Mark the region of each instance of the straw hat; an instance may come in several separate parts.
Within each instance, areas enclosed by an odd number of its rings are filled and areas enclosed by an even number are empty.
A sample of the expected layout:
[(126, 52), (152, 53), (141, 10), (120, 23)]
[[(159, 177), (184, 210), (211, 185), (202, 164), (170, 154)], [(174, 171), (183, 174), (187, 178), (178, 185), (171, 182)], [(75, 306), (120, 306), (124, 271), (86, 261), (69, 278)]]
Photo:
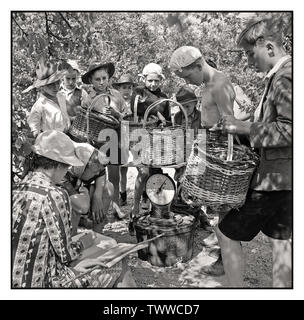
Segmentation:
[(26, 93), (35, 88), (38, 88), (58, 81), (63, 77), (66, 71), (64, 70), (58, 70), (57, 64), (53, 61), (47, 61), (46, 57), (42, 55), (36, 65), (36, 75), (37, 79), (35, 80), (33, 84), (23, 91), (22, 93)]
[(82, 162), (83, 163), (81, 167), (73, 167), (72, 169), (72, 173), (80, 179), (82, 175), (85, 170), (88, 163), (94, 151), (98, 152), (97, 156), (100, 163), (100, 164), (104, 165), (108, 163), (108, 161), (105, 155), (91, 145), (87, 143), (74, 143), (75, 147), (75, 152), (77, 156)]
[(129, 74), (123, 74), (117, 81), (112, 84), (117, 86), (123, 84), (130, 84), (134, 85), (135, 84), (133, 80), (131, 75)]
[(115, 68), (113, 63), (94, 63), (89, 66), (88, 70), (82, 77), (82, 82), (86, 84), (90, 84), (90, 79), (92, 74), (97, 70), (102, 69), (107, 69), (108, 71), (109, 77), (110, 79), (113, 75), (115, 71)]
[(83, 162), (78, 158), (75, 152), (75, 144), (67, 135), (62, 132), (55, 130), (48, 130), (43, 132), (38, 135), (32, 148), (33, 152), (44, 157), (54, 160), (58, 162), (74, 166), (83, 166)]

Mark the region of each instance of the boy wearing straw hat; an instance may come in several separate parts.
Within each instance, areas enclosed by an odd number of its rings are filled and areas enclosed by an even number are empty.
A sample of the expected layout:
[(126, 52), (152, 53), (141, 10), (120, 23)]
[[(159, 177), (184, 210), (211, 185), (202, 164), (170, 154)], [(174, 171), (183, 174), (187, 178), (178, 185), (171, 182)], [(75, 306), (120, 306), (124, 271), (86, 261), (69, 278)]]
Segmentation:
[[(82, 215), (84, 226), (91, 227), (87, 216), (89, 212), (94, 223), (99, 223), (103, 221), (107, 214), (113, 198), (114, 190), (113, 184), (109, 181), (107, 181), (105, 173), (105, 165), (107, 162), (105, 155), (88, 143), (75, 143), (75, 152), (79, 159), (83, 162), (83, 166), (72, 167), (68, 172), (62, 185), (67, 190), (71, 200), (73, 209), (72, 223), (73, 229), (73, 235), (76, 234), (78, 224)], [(118, 206), (117, 209), (121, 219), (123, 216)]]
[[(97, 62), (90, 65), (87, 72), (82, 77), (83, 83), (91, 85), (88, 90), (84, 95), (82, 101), (82, 107), (89, 108), (93, 100), (99, 96), (103, 97), (103, 102), (94, 108), (96, 111), (110, 115), (120, 120), (123, 118), (123, 113), (126, 108), (125, 102), (122, 96), (118, 90), (114, 89), (110, 86), (110, 80), (113, 76), (115, 72), (115, 67), (113, 63), (109, 62), (105, 63)], [(114, 187), (114, 193), (113, 200), (116, 209), (119, 204), (119, 194), (120, 170), (119, 172), (120, 158), (118, 163), (112, 163), (107, 166), (108, 176)], [(120, 156), (120, 141), (115, 149), (118, 151), (118, 159)], [(119, 217), (119, 213), (115, 208), (113, 213)]]
[[(195, 94), (195, 93), (189, 86), (185, 85), (180, 88), (176, 94), (176, 101), (183, 105), (187, 113), (188, 117), (189, 128), (194, 130), (194, 139), (197, 135), (199, 129), (202, 129), (201, 120), (201, 112), (197, 109), (198, 99)], [(208, 219), (208, 217), (203, 210), (199, 210), (200, 227), (208, 231), (212, 231), (211, 225)], [(185, 167), (176, 168), (174, 178), (177, 182), (177, 188), (179, 189), (180, 184), (180, 180), (185, 171)], [(178, 125), (182, 125), (185, 121), (184, 116), (181, 110), (175, 114), (174, 119), (174, 123)]]
[(39, 89), (40, 93), (38, 99), (33, 106), (27, 119), (28, 124), (34, 137), (35, 137), (41, 132), (48, 130), (58, 130), (63, 132), (67, 131), (70, 125), (70, 121), (66, 107), (65, 98), (59, 93), (60, 87), (60, 82), (65, 73), (65, 70), (58, 70), (57, 64), (52, 61), (47, 61), (46, 56), (41, 56), (36, 67), (36, 74), (37, 78), (32, 85), (22, 92), (25, 93), (33, 89)]
[(245, 266), (243, 253), (240, 241), (250, 241), (261, 231), (270, 238), (273, 248), (273, 287), (292, 287), (291, 274), (292, 266), (291, 249), (292, 223), (292, 60), (283, 47), (279, 20), (271, 18), (260, 17), (249, 21), (246, 27), (241, 33), (238, 39), (238, 45), (245, 50), (248, 60), (248, 65), (258, 71), (267, 73), (265, 79), (265, 90), (260, 103), (255, 112), (253, 122), (246, 122), (227, 117), (223, 119), (223, 127), (226, 132), (248, 136), (251, 146), (258, 149), (261, 157), (259, 165), (251, 181), (251, 188), (248, 192), (245, 204), (238, 212), (230, 211), (219, 224), (217, 231), (222, 253), (225, 271), (230, 285), (236, 287), (242, 287)]
[[(127, 115), (132, 115), (131, 104), (131, 99), (133, 92), (134, 86), (135, 84), (130, 74), (122, 74), (120, 78), (119, 78), (117, 82), (113, 83), (113, 86), (120, 92), (123, 97), (125, 101), (126, 108), (123, 112), (125, 117)], [(127, 204), (127, 175), (128, 167), (120, 167), (120, 205), (123, 206)], [(129, 148), (124, 148), (126, 147), (122, 145), (121, 151), (124, 152), (124, 156), (121, 157), (124, 159), (128, 159), (129, 155)]]

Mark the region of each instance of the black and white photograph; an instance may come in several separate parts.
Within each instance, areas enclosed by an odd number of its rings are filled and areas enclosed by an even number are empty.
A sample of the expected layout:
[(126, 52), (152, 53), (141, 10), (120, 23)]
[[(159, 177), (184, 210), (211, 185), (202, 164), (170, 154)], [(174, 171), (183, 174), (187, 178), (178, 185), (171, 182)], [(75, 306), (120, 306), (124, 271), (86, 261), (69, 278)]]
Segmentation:
[(11, 152), (10, 289), (17, 292), (23, 289), (155, 289), (183, 289), (213, 289), (290, 289), (294, 288), (293, 224), (293, 96), (294, 12), (290, 10), (207, 11), (175, 10), (166, 11), (158, 10), (149, 11), (11, 10), (11, 117), (10, 138)]

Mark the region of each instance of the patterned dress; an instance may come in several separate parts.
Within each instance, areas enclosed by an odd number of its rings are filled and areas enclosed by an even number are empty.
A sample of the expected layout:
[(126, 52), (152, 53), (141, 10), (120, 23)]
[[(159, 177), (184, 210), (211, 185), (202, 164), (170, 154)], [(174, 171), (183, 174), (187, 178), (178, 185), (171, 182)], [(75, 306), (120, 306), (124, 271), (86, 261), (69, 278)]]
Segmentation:
[[(98, 286), (98, 276), (105, 270), (94, 270), (91, 275), (90, 273), (73, 281), (79, 272), (68, 266), (71, 261), (79, 257), (81, 246), (80, 242), (72, 242), (71, 235), (71, 205), (68, 195), (66, 191), (54, 185), (46, 175), (40, 172), (31, 172), (25, 178), (13, 191), (12, 238), (12, 288), (19, 288), (48, 287), (81, 287)], [(116, 279), (121, 271), (117, 265), (116, 271), (111, 269), (111, 273), (116, 273)]]

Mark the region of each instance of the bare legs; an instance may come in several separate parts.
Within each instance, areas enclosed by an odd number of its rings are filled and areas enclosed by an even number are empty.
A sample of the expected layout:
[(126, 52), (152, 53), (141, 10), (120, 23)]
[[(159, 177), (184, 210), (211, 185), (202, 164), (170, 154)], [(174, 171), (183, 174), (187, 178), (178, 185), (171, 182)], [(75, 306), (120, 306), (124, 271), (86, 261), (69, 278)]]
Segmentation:
[(232, 240), (227, 237), (220, 231), (218, 227), (216, 227), (215, 230), (221, 249), (221, 253), (225, 272), (228, 282), (229, 286), (234, 287), (244, 287), (243, 279), (245, 266), (245, 262), (241, 244), (239, 241)]
[(292, 268), (291, 249), (291, 242), (288, 240), (282, 240), (270, 239), (273, 249), (273, 287), (292, 287), (291, 279), (292, 271), (291, 273)]
[(120, 181), (119, 172), (119, 166), (115, 165), (108, 165), (107, 167), (108, 173), (108, 177), (109, 181), (113, 184), (114, 187), (113, 202), (115, 202), (118, 206), (119, 202), (119, 179)]

